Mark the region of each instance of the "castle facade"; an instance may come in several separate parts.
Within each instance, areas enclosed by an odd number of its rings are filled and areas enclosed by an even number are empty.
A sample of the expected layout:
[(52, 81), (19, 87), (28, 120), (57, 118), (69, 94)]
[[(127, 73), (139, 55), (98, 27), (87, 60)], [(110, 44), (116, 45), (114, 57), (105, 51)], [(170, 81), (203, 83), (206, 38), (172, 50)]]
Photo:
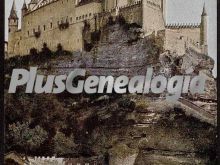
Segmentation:
[[(15, 2), (14, 1), (12, 7), (8, 21), (9, 32), (8, 43), (8, 57), (19, 55), (26, 55), (30, 53), (30, 49), (34, 48), (40, 51), (44, 42), (47, 44), (48, 48), (54, 51), (57, 49), (57, 45), (61, 44), (65, 50), (72, 51), (84, 50), (86, 44), (92, 42), (92, 35), (94, 32), (98, 32), (102, 33), (103, 28), (108, 24), (110, 18), (113, 19), (120, 15), (129, 23), (134, 23), (139, 25), (143, 30), (145, 36), (151, 35), (153, 33), (156, 35), (162, 32), (164, 36), (164, 49), (172, 51), (184, 55), (186, 47), (191, 47), (200, 52), (207, 54), (208, 47), (207, 42), (207, 25), (208, 17), (204, 6), (201, 18), (201, 23), (197, 24), (178, 24), (166, 25), (166, 0), (84, 0), (32, 0), (29, 4), (24, 3), (22, 8), (21, 25), (21, 29), (18, 29), (18, 25), (19, 19), (16, 12)], [(102, 38), (104, 41), (106, 38)]]

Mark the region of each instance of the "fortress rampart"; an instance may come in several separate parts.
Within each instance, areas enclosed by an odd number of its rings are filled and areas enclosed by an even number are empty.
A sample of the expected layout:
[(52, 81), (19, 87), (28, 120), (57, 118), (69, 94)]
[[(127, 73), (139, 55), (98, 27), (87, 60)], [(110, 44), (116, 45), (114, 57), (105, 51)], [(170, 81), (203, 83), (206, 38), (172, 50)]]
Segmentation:
[(126, 2), (122, 0), (117, 1), (111, 0), (84, 0), (80, 1), (76, 0), (48, 0), (46, 1), (40, 0), (35, 4), (31, 2), (28, 7), (24, 2), (22, 9), (21, 29), (18, 30), (18, 19), (15, 8), (15, 4), (14, 2), (9, 19), (8, 57), (11, 57), (17, 55), (26, 55), (30, 53), (30, 49), (34, 48), (40, 51), (44, 42), (45, 42), (50, 50), (56, 51), (58, 44), (61, 44), (66, 51), (73, 51), (84, 50), (85, 42), (91, 40), (91, 36), (88, 36), (93, 32), (98, 31), (102, 32), (102, 28), (108, 24), (110, 16), (113, 20), (120, 15), (130, 24), (135, 23), (143, 29), (145, 36), (151, 35), (153, 33), (157, 34), (158, 31), (165, 30), (164, 38), (165, 42), (164, 49), (174, 51), (181, 54), (185, 54), (185, 47), (186, 43), (194, 43), (193, 45), (198, 44), (197, 48), (204, 52), (207, 52), (207, 15), (205, 9), (203, 9), (202, 19), (200, 24), (176, 24), (166, 25), (165, 15), (166, 11), (165, 10), (166, 0), (143, 0), (139, 1), (135, 0), (131, 0)]

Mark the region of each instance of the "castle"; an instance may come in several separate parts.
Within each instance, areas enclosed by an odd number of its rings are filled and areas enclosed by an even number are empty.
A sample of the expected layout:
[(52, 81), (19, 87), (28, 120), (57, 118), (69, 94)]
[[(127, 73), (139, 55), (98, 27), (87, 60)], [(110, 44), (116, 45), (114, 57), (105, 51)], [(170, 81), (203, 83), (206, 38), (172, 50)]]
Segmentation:
[[(145, 36), (151, 35), (153, 33), (156, 35), (162, 33), (164, 36), (164, 49), (181, 54), (185, 54), (186, 47), (190, 47), (201, 53), (207, 54), (208, 50), (207, 39), (208, 17), (204, 5), (201, 17), (201, 23), (197, 24), (175, 24), (167, 25), (166, 22), (166, 0), (86, 0), (33, 0), (27, 5), (24, 0), (21, 19), (21, 29), (18, 29), (18, 25), (19, 19), (16, 12), (15, 1), (13, 3), (8, 21), (9, 32), (8, 43), (8, 58), (17, 55), (26, 55), (30, 53), (30, 49), (34, 48), (40, 51), (42, 47), (43, 43), (47, 43), (48, 48), (54, 51), (57, 49), (57, 45), (61, 44), (65, 50), (72, 51), (84, 50), (86, 44), (92, 42), (94, 32), (98, 32), (102, 33), (103, 27), (105, 27), (109, 21), (110, 18), (113, 19), (120, 15), (129, 23), (135, 23), (141, 27)], [(102, 41), (108, 39), (102, 37)]]

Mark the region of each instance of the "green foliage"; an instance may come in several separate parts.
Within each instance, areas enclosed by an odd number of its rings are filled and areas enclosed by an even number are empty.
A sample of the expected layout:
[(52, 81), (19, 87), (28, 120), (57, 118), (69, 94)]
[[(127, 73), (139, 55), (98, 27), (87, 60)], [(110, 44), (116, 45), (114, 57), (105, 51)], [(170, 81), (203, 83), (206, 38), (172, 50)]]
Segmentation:
[(54, 152), (58, 155), (60, 156), (63, 155), (73, 154), (76, 150), (77, 145), (74, 142), (74, 137), (72, 135), (69, 137), (67, 137), (64, 133), (60, 132), (57, 132), (53, 139), (54, 145)]
[(118, 103), (119, 107), (120, 107), (132, 110), (135, 108), (135, 103), (128, 98), (123, 98), (119, 100)]
[(46, 139), (48, 134), (47, 133), (42, 127), (38, 126), (34, 127), (35, 128), (30, 128), (28, 122), (24, 123), (16, 122), (18, 123), (9, 124), (8, 129), (7, 135), (10, 140), (11, 143), (9, 144), (12, 146), (18, 146), (27, 150), (27, 149), (34, 150), (38, 148)]

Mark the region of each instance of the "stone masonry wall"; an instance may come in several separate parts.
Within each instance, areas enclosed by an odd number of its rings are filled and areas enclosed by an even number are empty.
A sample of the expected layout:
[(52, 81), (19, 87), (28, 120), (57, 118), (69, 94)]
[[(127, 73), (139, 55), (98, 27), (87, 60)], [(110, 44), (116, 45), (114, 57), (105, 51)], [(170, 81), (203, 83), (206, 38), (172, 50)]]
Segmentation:
[(167, 28), (165, 33), (166, 39), (165, 46), (164, 46), (166, 50), (170, 50), (175, 52), (180, 55), (186, 54), (185, 53), (185, 43), (189, 43), (194, 44), (194, 45), (199, 44), (200, 40), (200, 28), (198, 27), (194, 27), (196, 28), (174, 28), (176, 29)]
[[(20, 33), (20, 37), (14, 37), (18, 34), (14, 32), (13, 36), (8, 37), (13, 38), (15, 45), (18, 49), (10, 50), (10, 56), (16, 54), (24, 55), (28, 54), (31, 48), (35, 48), (39, 50), (41, 49), (44, 42), (46, 42), (48, 46), (51, 50), (56, 50), (57, 44), (60, 43), (64, 46), (64, 49), (69, 50), (76, 50), (82, 48), (82, 33), (83, 21), (86, 19), (92, 19), (95, 12), (96, 13), (101, 12), (101, 4), (96, 2), (90, 3), (85, 6), (81, 6), (75, 7), (74, 1), (71, 0), (67, 1), (57, 1), (27, 14), (23, 19), (22, 25), (22, 29)], [(60, 30), (58, 24), (62, 23), (69, 22), (69, 27), (66, 29)], [(40, 32), (40, 38), (35, 37), (35, 32)], [(15, 43), (20, 42), (22, 46), (20, 47)]]

